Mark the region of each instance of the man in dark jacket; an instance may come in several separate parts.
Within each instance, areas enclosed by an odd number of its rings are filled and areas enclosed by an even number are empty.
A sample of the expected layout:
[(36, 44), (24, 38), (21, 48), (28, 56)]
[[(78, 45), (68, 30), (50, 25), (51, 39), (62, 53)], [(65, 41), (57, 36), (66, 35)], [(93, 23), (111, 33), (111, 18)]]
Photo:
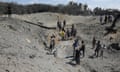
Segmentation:
[(63, 28), (65, 28), (66, 24), (66, 20), (64, 20), (63, 23)]
[(94, 36), (92, 42), (92, 49), (94, 49), (96, 44), (96, 40)]
[(67, 39), (69, 39), (70, 35), (70, 31), (67, 27), (66, 35), (67, 33)]
[(57, 26), (60, 32), (61, 28), (62, 30), (61, 22), (59, 21), (57, 21)]
[(53, 48), (54, 50), (55, 44), (55, 37), (56, 36), (52, 35), (50, 41), (50, 53), (52, 53)]
[(99, 52), (101, 48), (100, 40), (99, 42), (98, 40), (95, 51), (95, 56), (98, 57), (99, 56)]
[(106, 14), (105, 16), (104, 23), (106, 24), (108, 20), (108, 18)]
[(80, 53), (82, 51), (83, 58), (85, 55), (85, 45), (83, 40), (81, 43)]
[(73, 58), (75, 58), (76, 50), (75, 52), (76, 48), (78, 48), (79, 44), (79, 38), (78, 37), (74, 40), (73, 47)]

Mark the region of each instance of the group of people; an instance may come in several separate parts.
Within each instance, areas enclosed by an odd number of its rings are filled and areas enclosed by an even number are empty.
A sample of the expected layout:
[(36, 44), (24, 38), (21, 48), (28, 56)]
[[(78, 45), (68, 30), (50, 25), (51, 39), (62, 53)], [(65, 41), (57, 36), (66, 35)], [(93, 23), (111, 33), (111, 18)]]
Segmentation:
[[(63, 26), (62, 24), (59, 20), (57, 23), (57, 28), (59, 32), (59, 34), (61, 38), (61, 40), (68, 40), (74, 37), (75, 39), (77, 32), (77, 31), (74, 25), (72, 25), (71, 29), (67, 28), (66, 27), (66, 20), (64, 20), (63, 22)], [(56, 37), (53, 33), (50, 37), (50, 41), (49, 50), (50, 54), (52, 54), (52, 52), (55, 47), (55, 41)]]
[(83, 58), (85, 55), (85, 44), (83, 40), (82, 40), (80, 44), (79, 40), (80, 41), (79, 37), (76, 37), (75, 41), (74, 39), (73, 48), (73, 60), (75, 60), (76, 64), (78, 64), (79, 66), (80, 62), (80, 56), (82, 55)]
[(63, 22), (63, 26), (62, 24), (59, 20), (57, 23), (57, 28), (59, 29), (59, 33), (61, 37), (61, 40), (68, 40), (72, 38), (72, 37), (76, 37), (77, 33), (77, 29), (75, 28), (74, 23), (71, 28), (65, 28), (66, 24), (66, 20), (64, 20)]
[[(62, 26), (60, 21), (57, 22), (57, 26), (59, 30), (60, 34), (62, 40), (65, 40), (71, 38), (71, 37), (75, 39), (72, 46), (73, 46), (73, 60), (74, 60), (77, 62), (75, 63), (79, 65), (80, 63), (80, 56), (84, 57), (85, 55), (85, 44), (83, 40), (80, 42), (80, 37), (79, 36), (75, 36), (77, 35), (77, 31), (74, 25), (72, 23), (72, 26), (70, 30), (69, 28), (65, 29), (66, 23), (66, 22), (64, 19), (63, 24)], [(54, 34), (50, 36), (50, 41), (49, 50), (52, 55), (52, 52), (55, 47), (55, 40), (56, 36)]]
[(101, 44), (100, 40), (97, 41), (94, 36), (93, 38), (92, 45), (92, 49), (94, 49), (94, 56), (99, 57), (97, 56), (102, 56), (103, 58), (104, 49), (105, 51), (106, 47), (105, 44)]
[[(74, 37), (75, 40), (74, 41), (72, 47), (73, 45), (73, 60), (75, 60), (76, 64), (80, 65), (78, 64), (80, 64), (80, 60), (81, 56), (84, 57), (85, 57), (85, 51), (86, 47), (84, 42), (82, 39), (80, 43), (80, 37), (79, 36), (75, 36), (77, 35), (77, 31), (74, 26), (75, 25), (72, 25), (71, 30), (69, 28), (65, 29), (66, 27), (65, 28), (66, 24), (66, 22), (64, 19), (63, 24), (62, 26), (61, 23), (62, 22), (57, 22), (57, 24), (60, 34), (62, 40), (65, 40), (71, 38), (69, 37)], [(94, 36), (92, 42), (92, 47), (94, 50), (94, 56), (98, 57), (99, 56), (103, 56), (104, 48), (105, 50), (105, 45), (102, 45), (100, 41), (98, 39), (98, 42)], [(50, 47), (49, 51), (50, 49), (50, 53), (52, 53), (52, 51), (55, 47), (55, 40), (56, 36), (53, 34), (50, 39), (50, 44), (49, 49)]]
[(63, 24), (62, 22), (58, 20), (57, 22), (57, 26), (59, 30), (59, 31), (64, 30), (64, 29), (66, 25), (66, 20), (63, 21)]
[[(85, 51), (86, 53), (85, 49), (86, 51), (86, 46), (83, 40), (82, 39), (80, 43), (79, 41), (80, 41), (79, 37), (76, 37), (75, 41), (74, 39), (73, 48), (73, 60), (75, 60), (76, 64), (79, 65), (80, 64), (80, 60), (81, 56), (84, 57), (85, 57)], [(99, 57), (99, 56), (103, 58), (104, 51), (107, 47), (106, 48), (105, 44), (102, 44), (99, 39), (98, 42), (95, 37), (93, 37), (92, 44), (92, 49), (94, 49), (94, 53), (93, 56), (95, 57)]]
[(108, 15), (102, 16), (101, 14), (100, 19), (100, 24), (103, 24), (110, 23), (114, 20), (113, 19), (112, 15)]
[[(85, 52), (86, 48), (85, 44), (83, 40), (82, 39), (80, 43), (80, 37), (79, 36), (75, 36), (77, 35), (77, 31), (74, 25), (73, 24), (71, 28), (67, 28), (65, 27), (66, 25), (66, 20), (63, 21), (63, 22), (63, 26), (62, 24), (59, 20), (57, 23), (57, 27), (59, 31), (59, 35), (61, 36), (61, 40), (65, 40), (71, 38), (72, 37), (76, 38), (75, 39), (72, 46), (73, 46), (73, 60), (75, 60), (76, 64), (80, 65), (78, 64), (80, 64), (80, 60), (81, 56), (84, 57), (85, 57)], [(107, 48), (104, 43), (103, 45), (100, 40), (96, 40), (95, 36), (94, 38), (93, 36), (92, 45), (92, 49), (94, 49), (94, 53), (93, 56), (97, 57), (102, 56), (103, 58), (104, 50)], [(106, 15), (105, 14), (104, 19), (103, 21), (103, 17), (101, 14), (100, 19), (100, 23), (102, 24), (103, 23), (107, 24), (106, 23), (112, 22), (112, 16), (110, 15)], [(55, 45), (55, 40), (56, 36), (54, 35), (52, 35), (50, 39), (50, 45), (49, 47), (50, 49), (51, 54), (53, 49), (54, 49)]]

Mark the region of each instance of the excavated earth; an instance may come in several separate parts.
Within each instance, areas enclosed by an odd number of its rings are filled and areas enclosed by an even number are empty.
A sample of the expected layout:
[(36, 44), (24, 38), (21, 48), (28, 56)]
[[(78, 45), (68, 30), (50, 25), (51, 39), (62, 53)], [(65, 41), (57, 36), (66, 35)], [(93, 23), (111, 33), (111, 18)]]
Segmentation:
[[(120, 21), (118, 21), (116, 26), (117, 32), (106, 35), (103, 35), (106, 33), (105, 28), (111, 25), (110, 23), (108, 24), (103, 25), (99, 24), (99, 17), (95, 16), (72, 16), (54, 13), (35, 13), (37, 14), (23, 15), (12, 15), (12, 18), (2, 17), (0, 17), (0, 72), (120, 72), (120, 50), (110, 49), (112, 50), (105, 49), (103, 58), (101, 57), (95, 58), (91, 58), (94, 52), (94, 49), (90, 49), (92, 48), (92, 40), (93, 36), (96, 36), (97, 40), (100, 40), (103, 45), (104, 43), (107, 47), (108, 46), (113, 43), (120, 43)], [(71, 28), (71, 24), (75, 24), (75, 26), (77, 29), (77, 35), (80, 36), (80, 40), (84, 40), (86, 45), (86, 52), (85, 57), (80, 59), (81, 63), (77, 66), (75, 66), (75, 61), (71, 62), (72, 58), (72, 54), (73, 50), (72, 46), (74, 39), (65, 41), (58, 41), (59, 37), (58, 30), (54, 29), (42, 28), (41, 25), (47, 27), (56, 27), (57, 17), (59, 16), (61, 21), (65, 20), (66, 18), (67, 24), (66, 28)], [(43, 43), (47, 43), (47, 48), (49, 45), (50, 40), (50, 35), (54, 33), (57, 36), (55, 50), (56, 51), (56, 55), (49, 55), (48, 52), (49, 52), (46, 48)], [(111, 36), (114, 39), (110, 40)]]

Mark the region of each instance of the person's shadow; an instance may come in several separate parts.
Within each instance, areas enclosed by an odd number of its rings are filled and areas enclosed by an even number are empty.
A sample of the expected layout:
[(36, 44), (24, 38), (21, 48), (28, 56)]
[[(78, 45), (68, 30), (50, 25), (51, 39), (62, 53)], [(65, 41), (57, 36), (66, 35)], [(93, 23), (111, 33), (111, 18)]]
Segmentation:
[(104, 35), (105, 36), (111, 33), (116, 33), (117, 31), (117, 29), (115, 29), (112, 27), (107, 27), (105, 28), (106, 32)]
[(68, 64), (74, 67), (77, 65), (71, 61), (70, 62), (66, 62), (66, 64)]
[(66, 56), (68, 57), (64, 57), (68, 59), (69, 58), (73, 58), (73, 56)]
[(88, 56), (88, 58), (92, 59), (97, 58), (97, 55), (96, 57), (94, 53), (93, 55)]
[(46, 42), (43, 42), (43, 44), (45, 48), (45, 50), (49, 50), (47, 49), (49, 48)]

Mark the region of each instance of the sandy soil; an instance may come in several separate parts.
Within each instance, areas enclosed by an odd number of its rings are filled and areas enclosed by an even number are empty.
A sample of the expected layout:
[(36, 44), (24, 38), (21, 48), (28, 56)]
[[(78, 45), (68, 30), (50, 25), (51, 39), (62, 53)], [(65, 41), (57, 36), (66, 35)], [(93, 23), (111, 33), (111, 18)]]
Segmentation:
[[(120, 32), (119, 27), (120, 29), (119, 21), (117, 25), (118, 32), (115, 34), (110, 34), (106, 36), (104, 36), (105, 31), (105, 27), (110, 25), (111, 24), (104, 25), (100, 25), (98, 19), (99, 21), (99, 17), (91, 16), (85, 16), (87, 17), (81, 16), (72, 16), (55, 13), (35, 13), (37, 14), (23, 15), (13, 15), (12, 18), (0, 17), (0, 72), (120, 72), (120, 51), (114, 50), (113, 51), (105, 50), (105, 52), (103, 58), (100, 57), (91, 59), (90, 57), (94, 52), (95, 51), (91, 47), (92, 36), (96, 36), (98, 40), (100, 40), (107, 45), (111, 44), (113, 42), (120, 42)], [(67, 22), (67, 27), (71, 27), (71, 24), (75, 24), (78, 32), (78, 34), (81, 38), (81, 40), (84, 40), (86, 45), (86, 54), (85, 58), (82, 58), (81, 61), (81, 65), (77, 66), (74, 66), (74, 64), (70, 64), (71, 58), (65, 58), (72, 55), (72, 46), (73, 40), (65, 41), (59, 41), (56, 46), (57, 50), (57, 57), (55, 57), (52, 55), (48, 55), (47, 52), (48, 52), (45, 48), (43, 44), (43, 41), (45, 41), (49, 44), (48, 35), (52, 33), (52, 32), (56, 32), (54, 33), (58, 34), (58, 31), (56, 30), (50, 30), (44, 29), (34, 25), (32, 25), (23, 21), (24, 20), (25, 20), (36, 23), (40, 22), (43, 23), (44, 26), (53, 27), (53, 26), (56, 27), (56, 23), (58, 19), (58, 17), (59, 15), (59, 19), (62, 21), (65, 19)], [(112, 35), (113, 39), (111, 42), (109, 39)]]

